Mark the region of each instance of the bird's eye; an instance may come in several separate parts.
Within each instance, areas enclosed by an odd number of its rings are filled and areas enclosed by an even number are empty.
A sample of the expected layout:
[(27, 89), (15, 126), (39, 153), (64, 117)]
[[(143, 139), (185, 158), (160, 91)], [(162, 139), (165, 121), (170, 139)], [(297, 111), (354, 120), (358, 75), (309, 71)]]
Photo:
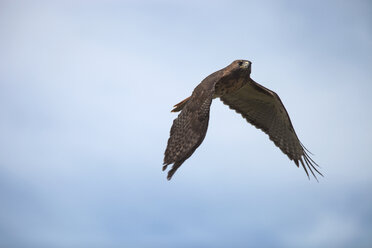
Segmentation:
[(240, 65), (238, 66), (242, 66), (243, 64), (243, 62), (241, 61), (237, 63)]

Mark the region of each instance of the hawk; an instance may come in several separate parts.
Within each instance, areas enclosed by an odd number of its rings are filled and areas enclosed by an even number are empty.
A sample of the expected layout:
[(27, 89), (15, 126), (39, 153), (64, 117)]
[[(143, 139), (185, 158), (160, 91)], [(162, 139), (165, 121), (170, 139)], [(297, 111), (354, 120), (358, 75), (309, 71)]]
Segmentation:
[(168, 173), (167, 179), (170, 180), (176, 171), (194, 152), (200, 145), (205, 138), (208, 126), (210, 109), (213, 98), (220, 98), (222, 102), (234, 110), (244, 118), (251, 124), (265, 132), (274, 143), (291, 161), (292, 159), (298, 168), (300, 163), (309, 177), (308, 168), (317, 181), (314, 171), (323, 176), (316, 167), (317, 165), (310, 157), (307, 152), (309, 152), (299, 140), (286, 110), (278, 95), (274, 92), (257, 83), (250, 78), (251, 70), (251, 62), (247, 60), (235, 60), (230, 65), (207, 76), (194, 90), (192, 95), (174, 106), (173, 112), (181, 112), (173, 122), (165, 153), (163, 171), (166, 170), (168, 165), (174, 164)]

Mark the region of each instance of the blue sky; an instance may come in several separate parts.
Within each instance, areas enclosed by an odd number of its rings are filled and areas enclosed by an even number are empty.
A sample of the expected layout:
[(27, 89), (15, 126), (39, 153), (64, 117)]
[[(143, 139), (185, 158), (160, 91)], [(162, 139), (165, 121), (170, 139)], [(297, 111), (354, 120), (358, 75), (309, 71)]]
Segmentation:
[[(367, 1), (163, 1), (1, 1), (0, 6), (0, 247), (371, 247), (372, 241), (372, 166), (370, 160), (372, 141), (371, 93), (372, 65), (372, 4)], [(250, 125), (216, 99), (212, 105), (209, 128), (205, 141), (169, 182), (161, 170), (163, 155), (174, 115), (170, 111), (173, 105), (188, 96), (204, 77), (240, 58), (253, 61), (252, 78), (278, 93), (287, 109), (300, 139), (313, 153), (325, 176), (319, 182), (308, 180), (303, 170), (296, 168), (264, 134)]]

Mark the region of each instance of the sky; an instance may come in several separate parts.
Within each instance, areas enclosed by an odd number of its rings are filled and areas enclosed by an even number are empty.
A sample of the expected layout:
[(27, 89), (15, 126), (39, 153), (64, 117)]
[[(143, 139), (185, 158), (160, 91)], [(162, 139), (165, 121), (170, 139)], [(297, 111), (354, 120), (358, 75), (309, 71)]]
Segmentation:
[[(0, 247), (145, 247), (372, 247), (372, 166), (370, 155), (372, 144), (372, 97), (372, 5), (370, 1), (174, 1), (168, 0), (154, 1), (21, 1), (0, 1)], [(170, 112), (172, 106), (190, 95), (195, 86), (209, 74), (226, 66), (236, 59), (252, 60), (252, 78), (278, 94), (287, 109), (300, 140), (314, 154), (312, 158), (319, 164), (324, 177), (317, 180), (307, 178), (303, 169), (297, 167), (259, 130), (253, 127), (217, 99), (213, 101), (208, 131), (204, 142), (177, 172), (171, 181), (166, 181), (166, 173), (161, 171), (163, 156), (172, 121), (178, 115)]]

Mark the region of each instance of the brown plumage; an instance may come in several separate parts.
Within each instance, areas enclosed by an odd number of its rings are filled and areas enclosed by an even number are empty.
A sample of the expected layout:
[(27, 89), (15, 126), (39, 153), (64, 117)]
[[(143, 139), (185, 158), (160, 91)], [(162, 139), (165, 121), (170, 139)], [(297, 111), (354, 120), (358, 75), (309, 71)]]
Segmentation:
[(173, 121), (167, 146), (165, 153), (163, 171), (169, 164), (173, 164), (172, 168), (168, 173), (168, 180), (170, 180), (176, 171), (182, 164), (187, 159), (191, 156), (204, 139), (208, 128), (210, 106), (213, 99), (219, 97), (223, 103), (227, 105), (238, 113), (250, 123), (265, 132), (274, 143), (291, 160), (299, 167), (300, 162), (309, 178), (308, 168), (312, 175), (317, 179), (314, 170), (321, 175), (316, 166), (318, 166), (309, 156), (306, 149), (299, 140), (292, 125), (290, 118), (278, 95), (274, 92), (257, 83), (250, 78), (251, 68), (251, 62), (246, 60), (236, 60), (226, 67), (206, 77), (194, 90), (192, 95), (174, 106), (173, 112), (181, 111), (177, 118)]

